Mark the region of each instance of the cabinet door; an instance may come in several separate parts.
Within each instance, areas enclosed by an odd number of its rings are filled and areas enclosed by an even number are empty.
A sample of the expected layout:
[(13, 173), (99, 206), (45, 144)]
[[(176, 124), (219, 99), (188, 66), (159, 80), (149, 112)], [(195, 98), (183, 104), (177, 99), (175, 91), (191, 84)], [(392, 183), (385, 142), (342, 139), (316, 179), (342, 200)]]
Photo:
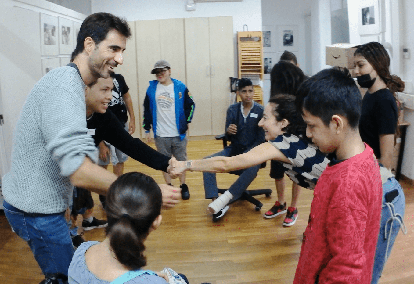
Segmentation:
[(137, 65), (136, 39), (135, 22), (128, 22), (131, 30), (131, 37), (127, 41), (126, 49), (123, 55), (124, 60), (122, 65), (118, 66), (115, 72), (120, 74), (124, 76), (126, 82), (129, 88), (129, 92), (131, 96), (135, 117), (136, 132), (132, 136), (140, 138), (140, 130), (141, 120), (139, 100), (138, 84)]
[(230, 102), (230, 85), (229, 77), (234, 77), (234, 50), (233, 27), (233, 22), (232, 17), (215, 17), (213, 18), (209, 18), (210, 53), (211, 77), (211, 99), (212, 103), (211, 107), (212, 117), (212, 134), (216, 135), (224, 133), (225, 127), (226, 112)]
[(138, 83), (138, 89), (139, 97), (138, 102), (140, 111), (139, 116), (141, 121), (139, 127), (141, 130), (141, 137), (143, 137), (144, 133), (142, 126), (142, 119), (144, 111), (143, 107), (146, 91), (149, 85), (149, 81), (157, 79), (151, 72), (155, 63), (161, 58), (160, 43), (160, 37), (159, 20), (150, 20), (148, 21), (136, 21), (136, 30), (135, 34), (136, 42)]
[(159, 20), (159, 26), (161, 59), (165, 60), (171, 64), (171, 70), (172, 72), (171, 77), (179, 80), (186, 84), (185, 48), (184, 33), (184, 19), (168, 19), (164, 20)]
[(212, 135), (212, 102), (210, 84), (210, 55), (209, 32), (209, 18), (185, 18), (185, 40), (186, 56), (187, 86), (192, 95), (196, 105), (194, 116), (189, 131), (190, 136)]

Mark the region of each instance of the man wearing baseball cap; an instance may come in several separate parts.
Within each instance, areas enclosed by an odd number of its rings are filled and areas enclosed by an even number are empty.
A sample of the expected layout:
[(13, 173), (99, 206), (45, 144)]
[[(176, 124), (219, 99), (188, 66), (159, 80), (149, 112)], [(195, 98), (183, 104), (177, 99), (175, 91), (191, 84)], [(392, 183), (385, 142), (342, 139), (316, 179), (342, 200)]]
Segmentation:
[[(178, 80), (171, 78), (171, 66), (166, 60), (158, 60), (155, 64), (150, 74), (155, 74), (156, 80), (150, 81), (144, 102), (144, 118), (143, 127), (146, 131), (146, 137), (147, 143), (150, 139), (150, 131), (152, 126), (154, 135), (154, 139), (157, 150), (163, 154), (169, 156), (173, 156), (180, 161), (187, 161), (187, 153), (186, 149), (187, 143), (186, 132), (194, 114), (195, 104), (190, 93), (184, 83)], [(180, 186), (182, 190), (182, 200), (188, 200), (190, 196), (188, 187), (185, 183), (185, 174), (180, 175)], [(171, 178), (168, 174), (164, 173), (164, 178), (167, 184), (171, 184)]]

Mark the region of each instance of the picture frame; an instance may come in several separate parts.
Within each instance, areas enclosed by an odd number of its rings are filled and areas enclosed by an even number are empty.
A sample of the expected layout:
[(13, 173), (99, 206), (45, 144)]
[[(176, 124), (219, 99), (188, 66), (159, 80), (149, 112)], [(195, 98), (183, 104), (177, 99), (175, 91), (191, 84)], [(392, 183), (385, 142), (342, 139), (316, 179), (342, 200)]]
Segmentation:
[(278, 26), (277, 41), (278, 51), (282, 53), (285, 49), (286, 50), (293, 52), (294, 51), (298, 51), (298, 40), (299, 42), (298, 26), (296, 25), (292, 25), (290, 26)]
[(52, 69), (60, 67), (60, 61), (59, 57), (54, 57), (52, 58), (42, 58), (42, 72), (43, 76), (47, 74)]
[(59, 17), (59, 54), (70, 54), (74, 51), (74, 46), (73, 42), (74, 38), (73, 34), (74, 32), (73, 25), (73, 21), (69, 20), (65, 18)]
[(278, 57), (277, 53), (273, 52), (268, 52), (263, 54), (264, 66), (264, 79), (266, 80), (270, 80), (270, 74), (272, 69), (274, 65), (275, 64), (277, 63), (280, 56)]
[(76, 47), (77, 43), (77, 37), (80, 30), (81, 24), (83, 23), (77, 22), (73, 22), (73, 31), (74, 29), (73, 36), (73, 51)]
[(382, 20), (381, 11), (380, 0), (360, 0), (359, 3), (358, 19), (359, 27), (359, 33), (362, 37), (362, 35), (372, 35), (381, 33), (382, 29)]
[(275, 37), (275, 30), (274, 26), (263, 26), (262, 29), (263, 52), (275, 52), (277, 51)]
[(41, 34), (41, 48), (42, 56), (51, 56), (49, 55), (55, 56), (59, 54), (59, 47), (58, 43), (59, 39), (58, 33), (59, 27), (58, 22), (58, 18), (56, 17), (41, 13), (41, 26), (40, 24), (41, 31), (40, 36)]

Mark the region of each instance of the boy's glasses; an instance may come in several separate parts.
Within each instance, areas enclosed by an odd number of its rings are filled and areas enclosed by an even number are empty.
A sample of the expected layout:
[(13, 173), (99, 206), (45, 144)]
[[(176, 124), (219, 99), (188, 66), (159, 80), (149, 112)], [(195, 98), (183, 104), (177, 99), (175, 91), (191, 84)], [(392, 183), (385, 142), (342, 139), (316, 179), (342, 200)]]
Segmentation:
[(162, 69), (164, 70), (155, 71), (155, 73), (154, 73), (156, 76), (162, 74), (160, 75), (164, 75), (167, 70), (168, 69)]

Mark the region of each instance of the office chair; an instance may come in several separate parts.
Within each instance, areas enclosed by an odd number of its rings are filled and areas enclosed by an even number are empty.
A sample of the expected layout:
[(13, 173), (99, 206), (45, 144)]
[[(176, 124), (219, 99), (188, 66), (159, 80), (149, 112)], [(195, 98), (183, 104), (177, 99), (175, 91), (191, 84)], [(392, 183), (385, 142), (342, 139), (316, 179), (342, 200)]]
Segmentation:
[[(266, 197), (270, 197), (273, 190), (269, 189), (256, 189), (254, 190), (246, 190), (239, 199), (232, 201), (230, 204), (238, 200), (245, 200), (255, 205), (255, 211), (259, 211), (261, 209), (263, 205), (260, 201), (253, 197), (254, 196), (261, 195), (265, 195)], [(225, 148), (228, 144), (228, 140), (225, 134), (220, 135), (215, 136), (216, 141), (217, 140), (222, 140), (223, 142), (223, 148)], [(239, 175), (244, 171), (242, 170), (239, 170), (230, 172), (228, 173)], [(228, 189), (219, 189), (218, 192), (222, 194), (223, 193)], [(266, 162), (262, 163), (260, 168), (265, 168), (266, 166)]]

